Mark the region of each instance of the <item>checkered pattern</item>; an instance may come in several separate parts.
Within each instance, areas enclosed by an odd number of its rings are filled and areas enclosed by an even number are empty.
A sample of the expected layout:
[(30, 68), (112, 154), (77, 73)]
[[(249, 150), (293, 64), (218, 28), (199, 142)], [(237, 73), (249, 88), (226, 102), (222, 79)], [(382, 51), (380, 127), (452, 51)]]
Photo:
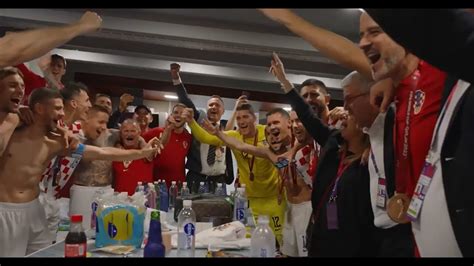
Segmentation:
[[(41, 185), (44, 191), (53, 195), (57, 198), (60, 194), (61, 190), (68, 186), (68, 183), (72, 182), (71, 176), (72, 176), (74, 170), (77, 165), (77, 158), (69, 157), (66, 156), (61, 158), (60, 165), (60, 170), (58, 174), (60, 174), (60, 178), (55, 186), (53, 186), (53, 166), (56, 157), (51, 160), (48, 165), (46, 169), (43, 173), (41, 179)], [(71, 125), (67, 128), (72, 131), (74, 135), (81, 135), (83, 134), (80, 121), (76, 121)], [(64, 124), (61, 120), (61, 124), (64, 125)]]
[[(295, 156), (297, 170), (307, 185), (312, 186), (312, 182), (315, 171), (315, 167), (314, 166), (311, 170), (310, 165), (311, 160), (315, 160), (315, 158), (311, 158), (313, 148), (315, 147), (311, 144), (304, 147), (297, 152)], [(319, 151), (319, 146), (316, 146), (316, 151)], [(319, 157), (319, 153), (317, 152), (316, 153), (317, 157)], [(314, 144), (317, 145), (319, 144)]]

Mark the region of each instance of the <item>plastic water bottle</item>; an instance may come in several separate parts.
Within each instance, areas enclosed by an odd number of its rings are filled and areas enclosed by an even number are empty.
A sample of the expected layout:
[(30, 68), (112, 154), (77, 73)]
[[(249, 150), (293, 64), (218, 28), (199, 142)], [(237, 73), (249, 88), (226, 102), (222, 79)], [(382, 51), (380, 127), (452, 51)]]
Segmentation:
[(234, 202), (234, 220), (242, 222), (245, 226), (246, 220), (248, 204), (248, 200), (246, 196), (245, 189), (246, 188), (241, 187), (237, 189), (237, 193)]
[(190, 195), (190, 191), (188, 187), (187, 186), (187, 182), (183, 182), (182, 184), (183, 184), (180, 194), (182, 199), (186, 199)]
[(140, 190), (139, 191), (141, 185), (142, 187), (143, 184), (140, 180), (138, 183), (137, 181), (137, 185), (135, 191), (135, 192), (139, 192)]
[(151, 212), (149, 231), (147, 243), (144, 248), (144, 257), (165, 257), (165, 252), (166, 250), (162, 238), (161, 226), (160, 219), (160, 212), (156, 210)]
[(218, 196), (225, 196), (225, 192), (223, 188), (222, 183), (218, 183), (217, 186), (216, 190), (215, 191), (215, 195)]
[(152, 183), (148, 183), (148, 191), (146, 195), (147, 195), (147, 204), (149, 208), (156, 209), (156, 199), (157, 195), (153, 184)]
[(179, 181), (177, 183), (177, 192), (178, 190), (177, 196), (181, 196), (182, 183), (183, 182)]
[(203, 194), (208, 192), (207, 187), (205, 183), (206, 182), (200, 182), (200, 185), (198, 190), (198, 194)]
[(90, 228), (95, 231), (97, 222), (96, 211), (98, 207), (98, 201), (99, 197), (105, 192), (103, 190), (99, 190), (94, 193), (93, 200), (91, 204), (91, 219)]
[(276, 243), (275, 237), (269, 225), (269, 219), (267, 215), (259, 215), (258, 220), (258, 225), (252, 234), (251, 239), (251, 257), (275, 257)]
[(145, 183), (144, 185), (143, 183), (144, 189), (144, 193), (146, 196), (149, 190), (149, 187), (147, 183)]
[(145, 193), (144, 186), (143, 185), (139, 185), (136, 191), (138, 192), (142, 192)]
[(194, 257), (195, 253), (195, 244), (196, 222), (196, 216), (194, 212), (191, 207), (192, 205), (192, 200), (183, 200), (183, 208), (180, 212), (178, 218), (178, 246), (177, 253), (178, 257)]
[(161, 202), (160, 199), (160, 187), (158, 181), (155, 181), (153, 182), (156, 194), (156, 199), (155, 208), (159, 210)]
[(165, 180), (162, 181), (160, 188), (160, 210), (166, 212), (168, 211), (169, 200), (168, 195), (168, 189)]
[(175, 212), (174, 211), (176, 200), (176, 199), (178, 192), (176, 184), (176, 181), (172, 181), (169, 191), (169, 207), (168, 211), (171, 213)]

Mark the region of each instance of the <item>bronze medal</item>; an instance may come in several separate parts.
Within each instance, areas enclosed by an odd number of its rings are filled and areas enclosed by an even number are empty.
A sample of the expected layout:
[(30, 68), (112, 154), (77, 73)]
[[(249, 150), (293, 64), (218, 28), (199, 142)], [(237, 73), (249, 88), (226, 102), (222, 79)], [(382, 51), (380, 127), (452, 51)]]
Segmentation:
[(405, 224), (410, 222), (410, 221), (407, 217), (406, 213), (410, 203), (410, 198), (405, 194), (401, 193), (397, 193), (389, 199), (387, 205), (387, 213), (390, 218), (395, 222), (401, 224)]

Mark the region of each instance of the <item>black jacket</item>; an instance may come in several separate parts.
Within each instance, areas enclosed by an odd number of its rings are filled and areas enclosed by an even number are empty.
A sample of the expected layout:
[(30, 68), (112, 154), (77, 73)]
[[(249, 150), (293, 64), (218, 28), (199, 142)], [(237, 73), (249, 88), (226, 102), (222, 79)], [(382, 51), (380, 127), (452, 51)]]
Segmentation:
[[(450, 76), (445, 83), (445, 89), (443, 93), (443, 106), (457, 79), (462, 79), (473, 84), (474, 78), (474, 15), (462, 10), (443, 9), (423, 10), (418, 9), (396, 10), (368, 9), (369, 15), (396, 41), (403, 45), (419, 57), (447, 72)], [(456, 239), (463, 255), (470, 257), (474, 256), (474, 199), (471, 195), (474, 184), (474, 180), (471, 168), (474, 164), (474, 157), (472, 153), (474, 149), (474, 93), (471, 85), (458, 103), (451, 119), (441, 151), (441, 161), (443, 176), (443, 181), (448, 209)]]
[[(200, 174), (202, 170), (200, 149), (201, 143), (197, 139), (193, 137), (190, 151), (187, 156), (186, 168), (196, 173)], [(185, 87), (183, 83), (174, 86), (176, 87), (179, 102), (194, 110), (194, 119), (199, 122), (200, 111), (196, 107), (188, 95)], [(231, 149), (226, 148), (226, 161), (225, 180), (227, 184), (231, 184), (234, 180), (233, 164), (232, 159)]]
[(339, 228), (335, 230), (328, 229), (327, 223), (326, 206), (334, 185), (340, 161), (340, 145), (344, 142), (339, 130), (332, 130), (321, 122), (313, 113), (311, 109), (294, 89), (288, 95), (290, 103), (307, 130), (322, 148), (313, 184), (312, 199), (313, 212), (317, 221), (312, 226), (312, 233), (309, 240), (309, 256), (326, 257), (352, 257), (356, 256), (371, 257), (376, 256), (376, 250), (377, 244), (374, 239), (375, 227), (373, 223), (374, 219), (370, 201), (369, 184), (369, 175), (367, 165), (361, 165), (359, 160), (354, 161), (344, 172), (341, 176), (337, 188), (337, 212)]

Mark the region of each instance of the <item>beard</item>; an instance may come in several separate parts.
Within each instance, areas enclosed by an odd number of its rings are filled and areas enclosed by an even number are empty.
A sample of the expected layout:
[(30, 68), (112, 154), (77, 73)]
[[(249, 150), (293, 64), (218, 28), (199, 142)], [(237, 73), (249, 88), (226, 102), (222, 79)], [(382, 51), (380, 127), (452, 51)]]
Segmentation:
[(319, 104), (315, 104), (311, 105), (311, 108), (316, 116), (319, 118), (321, 118), (322, 114), (324, 110), (324, 108)]

